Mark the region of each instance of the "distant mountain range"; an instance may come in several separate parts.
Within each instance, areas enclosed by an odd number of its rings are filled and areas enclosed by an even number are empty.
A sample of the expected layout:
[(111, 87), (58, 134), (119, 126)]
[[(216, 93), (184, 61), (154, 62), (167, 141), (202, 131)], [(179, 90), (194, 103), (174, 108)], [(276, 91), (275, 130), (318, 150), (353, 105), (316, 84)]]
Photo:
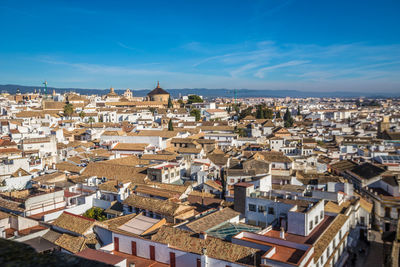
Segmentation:
[[(346, 91), (346, 92), (339, 91), (323, 92), (302, 91), (294, 90), (265, 90), (261, 89), (257, 90), (253, 89), (237, 89), (236, 94), (238, 98), (255, 97), (329, 97), (352, 98), (358, 97), (379, 98), (387, 98), (400, 97), (400, 89), (398, 93), (381, 93), (377, 92), (371, 93), (363, 93)], [(196, 88), (189, 88), (185, 89), (165, 89), (175, 98), (181, 95), (196, 94), (207, 98), (226, 97), (234, 97), (234, 90), (230, 89), (218, 89)], [(58, 93), (63, 93), (72, 91), (77, 93), (90, 95), (92, 94), (96, 94), (100, 95), (108, 93), (109, 89), (94, 89), (72, 88), (61, 88), (47, 87), (48, 93), (49, 94), (53, 93), (53, 89)], [(12, 85), (8, 85), (0, 85), (0, 92), (7, 92), (13, 94), (19, 89), (21, 93), (34, 92), (35, 89), (39, 90), (40, 89), (43, 94), (45, 88), (42, 86), (34, 86)], [(149, 89), (142, 89), (133, 91), (134, 96), (144, 96), (152, 90)], [(115, 89), (116, 93), (121, 94), (126, 90), (124, 89)]]

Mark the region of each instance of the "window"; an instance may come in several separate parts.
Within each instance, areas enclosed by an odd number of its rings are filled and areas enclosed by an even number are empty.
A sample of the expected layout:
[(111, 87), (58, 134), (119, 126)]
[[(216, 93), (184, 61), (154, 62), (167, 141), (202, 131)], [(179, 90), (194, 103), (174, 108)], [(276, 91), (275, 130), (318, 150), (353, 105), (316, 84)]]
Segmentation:
[(197, 258), (199, 259), (196, 259), (196, 265), (197, 267), (201, 267), (201, 259)]
[(365, 217), (361, 216), (360, 219), (360, 223), (363, 227), (365, 224)]
[(385, 207), (385, 217), (386, 217), (390, 218), (391, 216), (390, 217), (391, 209), (390, 207), (389, 207)]
[(329, 258), (330, 252), (330, 247), (328, 245), (327, 250), (327, 258)]
[(248, 223), (250, 225), (258, 226), (257, 225), (257, 221), (253, 220), (248, 220), (247, 224)]
[(343, 239), (342, 238), (342, 231), (340, 229), (339, 234), (339, 240)]
[(323, 217), (323, 211), (321, 211), (320, 214), (320, 218), (322, 221)]
[(137, 251), (136, 242), (132, 241), (131, 242), (131, 252), (133, 256), (137, 256)]
[(256, 205), (252, 204), (249, 204), (249, 211), (254, 211), (255, 213), (256, 209)]
[(119, 251), (119, 238), (118, 237), (114, 237), (114, 249), (115, 251)]
[(319, 224), (318, 223), (318, 216), (315, 216), (315, 225)]
[(151, 260), (155, 260), (155, 247), (151, 245), (150, 246), (150, 258)]
[(176, 265), (175, 253), (171, 252), (170, 253), (170, 265), (171, 267), (175, 267)]
[(268, 207), (268, 214), (269, 214), (273, 215), (274, 213), (274, 208), (272, 207)]
[(266, 207), (261, 205), (259, 205), (258, 208), (258, 212), (262, 213), (266, 211)]
[(309, 229), (310, 231), (313, 227), (313, 221), (310, 221), (309, 224)]

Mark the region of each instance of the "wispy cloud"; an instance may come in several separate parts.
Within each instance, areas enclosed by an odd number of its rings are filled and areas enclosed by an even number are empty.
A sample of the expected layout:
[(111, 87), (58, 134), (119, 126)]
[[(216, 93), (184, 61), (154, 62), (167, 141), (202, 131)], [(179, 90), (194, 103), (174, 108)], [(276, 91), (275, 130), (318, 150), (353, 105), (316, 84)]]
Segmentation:
[(266, 67), (264, 67), (258, 70), (254, 75), (256, 77), (260, 78), (264, 78), (266, 72), (271, 70), (288, 67), (300, 65), (308, 63), (310, 61), (298, 60), (294, 60), (292, 61), (291, 61), (274, 65)]
[(127, 45), (121, 42), (117, 42), (117, 45), (123, 48), (131, 50), (137, 50), (137, 49)]
[[(310, 44), (303, 45), (287, 44), (279, 44), (269, 40), (260, 42), (227, 45), (225, 49), (219, 46), (214, 50), (206, 44), (194, 43), (188, 46), (195, 55), (189, 58), (178, 58), (173, 62), (160, 59), (157, 64), (140, 62), (128, 65), (111, 65), (106, 62), (75, 62), (58, 58), (42, 57), (38, 60), (44, 63), (67, 67), (72, 71), (85, 74), (88, 78), (95, 80), (95, 77), (112, 81), (116, 80), (162, 80), (171, 81), (175, 88), (195, 87), (222, 88), (283, 89), (287, 88), (306, 90), (321, 89), (329, 90), (366, 89), (381, 84), (380, 89), (394, 90), (395, 86), (400, 84), (400, 45), (370, 45), (361, 43), (335, 44), (325, 46)], [(127, 49), (132, 48), (119, 41), (118, 45)]]

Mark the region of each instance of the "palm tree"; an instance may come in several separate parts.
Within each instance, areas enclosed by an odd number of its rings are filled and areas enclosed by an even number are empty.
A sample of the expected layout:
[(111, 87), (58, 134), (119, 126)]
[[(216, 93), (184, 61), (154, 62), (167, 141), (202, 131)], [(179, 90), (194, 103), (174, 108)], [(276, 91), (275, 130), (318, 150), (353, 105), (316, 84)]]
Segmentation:
[(89, 117), (88, 121), (90, 124), (90, 128), (92, 128), (92, 123), (95, 122), (94, 118), (93, 117)]
[(82, 111), (79, 113), (79, 117), (83, 120), (85, 116), (86, 115), (84, 111)]
[(65, 105), (64, 108), (64, 115), (69, 117), (73, 114), (74, 110), (74, 109), (72, 104), (69, 103)]

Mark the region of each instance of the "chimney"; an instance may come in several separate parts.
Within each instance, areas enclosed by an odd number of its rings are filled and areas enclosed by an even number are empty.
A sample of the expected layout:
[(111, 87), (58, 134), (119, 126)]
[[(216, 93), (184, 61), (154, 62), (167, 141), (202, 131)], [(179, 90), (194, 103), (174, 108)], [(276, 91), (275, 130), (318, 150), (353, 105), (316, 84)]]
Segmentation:
[(283, 227), (281, 227), (280, 232), (280, 237), (281, 239), (285, 239), (285, 231)]
[(207, 233), (205, 232), (201, 232), (200, 234), (200, 238), (204, 240), (208, 239), (207, 238)]

